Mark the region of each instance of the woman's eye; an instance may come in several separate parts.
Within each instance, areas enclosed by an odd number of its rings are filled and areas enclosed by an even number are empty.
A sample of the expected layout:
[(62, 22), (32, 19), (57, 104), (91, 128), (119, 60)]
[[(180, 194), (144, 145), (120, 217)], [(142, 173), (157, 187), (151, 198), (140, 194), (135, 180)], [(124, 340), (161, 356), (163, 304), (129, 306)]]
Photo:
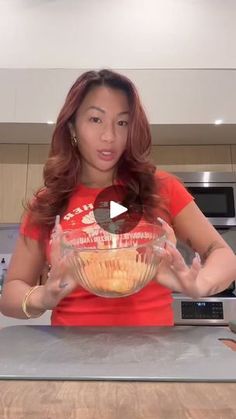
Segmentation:
[(101, 123), (101, 119), (97, 117), (91, 117), (89, 120), (92, 122), (97, 123)]
[(118, 121), (118, 125), (121, 126), (127, 126), (128, 125), (128, 121)]

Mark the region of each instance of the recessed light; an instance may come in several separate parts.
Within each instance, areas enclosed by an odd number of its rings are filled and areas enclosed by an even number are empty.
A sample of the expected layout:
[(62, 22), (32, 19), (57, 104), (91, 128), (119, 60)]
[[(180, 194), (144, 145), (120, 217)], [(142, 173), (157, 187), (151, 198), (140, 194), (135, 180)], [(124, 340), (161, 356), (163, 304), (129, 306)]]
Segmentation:
[(214, 123), (215, 125), (219, 125), (223, 123), (223, 119), (218, 119), (214, 121)]
[(47, 124), (51, 124), (50, 125), (54, 124), (54, 121), (47, 121)]

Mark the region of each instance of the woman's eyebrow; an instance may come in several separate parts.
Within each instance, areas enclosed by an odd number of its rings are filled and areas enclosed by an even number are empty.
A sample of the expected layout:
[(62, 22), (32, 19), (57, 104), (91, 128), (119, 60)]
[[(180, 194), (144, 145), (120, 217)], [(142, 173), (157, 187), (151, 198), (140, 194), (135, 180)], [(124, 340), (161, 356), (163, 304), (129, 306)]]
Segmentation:
[(91, 106), (85, 109), (87, 110), (84, 111), (87, 111), (91, 109), (94, 109), (103, 113), (105, 113), (105, 110), (96, 106)]
[(129, 114), (131, 112), (127, 111), (122, 111), (124, 112), (121, 112), (117, 115), (121, 116), (119, 115)]
[[(103, 109), (99, 107), (95, 106), (90, 106), (84, 111), (88, 112), (86, 111), (93, 109), (98, 111), (104, 114), (107, 112)], [(118, 116), (126, 114), (129, 114), (129, 111), (123, 111), (119, 113), (118, 112)]]

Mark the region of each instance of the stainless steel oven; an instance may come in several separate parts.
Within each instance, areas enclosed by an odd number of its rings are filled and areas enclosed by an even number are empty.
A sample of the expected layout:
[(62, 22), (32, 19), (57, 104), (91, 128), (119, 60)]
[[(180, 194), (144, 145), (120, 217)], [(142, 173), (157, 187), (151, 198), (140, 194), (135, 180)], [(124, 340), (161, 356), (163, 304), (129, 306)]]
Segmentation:
[[(200, 172), (179, 172), (174, 174), (181, 179), (194, 198), (196, 203), (204, 214), (215, 227), (236, 254), (236, 176), (232, 173)], [(225, 290), (219, 294), (213, 296), (194, 299), (178, 293), (173, 293), (173, 304), (175, 324), (207, 325), (226, 325), (231, 320), (236, 319), (236, 290), (235, 281)]]

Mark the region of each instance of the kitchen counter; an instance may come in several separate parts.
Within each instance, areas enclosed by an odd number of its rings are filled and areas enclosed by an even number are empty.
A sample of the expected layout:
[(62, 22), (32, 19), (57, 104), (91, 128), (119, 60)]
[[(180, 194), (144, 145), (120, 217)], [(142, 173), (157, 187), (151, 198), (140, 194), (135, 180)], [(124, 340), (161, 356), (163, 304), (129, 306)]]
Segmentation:
[(94, 419), (211, 419), (236, 419), (236, 383), (201, 383), (115, 382), (71, 381), (67, 382), (59, 381), (0, 381), (0, 418), (9, 419)]
[(169, 328), (56, 328), (45, 326), (14, 326), (0, 330), (0, 418), (13, 419), (17, 418), (22, 419), (98, 419), (177, 419), (236, 419), (236, 352), (225, 345), (220, 339), (224, 338), (234, 340), (236, 335), (226, 327), (181, 326)]

